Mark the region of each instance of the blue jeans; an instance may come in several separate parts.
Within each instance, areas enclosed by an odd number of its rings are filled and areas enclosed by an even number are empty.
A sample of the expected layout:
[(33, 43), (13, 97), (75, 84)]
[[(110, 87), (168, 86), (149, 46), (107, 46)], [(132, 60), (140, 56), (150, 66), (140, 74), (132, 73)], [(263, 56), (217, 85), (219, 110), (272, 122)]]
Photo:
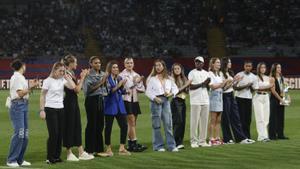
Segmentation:
[(163, 97), (161, 97), (161, 98), (163, 102), (162, 104), (158, 104), (152, 100), (150, 105), (151, 109), (152, 117), (153, 140), (152, 138), (153, 146), (153, 150), (157, 151), (158, 150), (162, 148), (164, 148), (164, 142), (163, 138), (161, 134), (161, 121), (163, 122), (165, 135), (167, 143), (168, 149), (169, 151), (173, 150), (176, 146), (176, 145), (172, 131), (172, 116), (170, 107), (170, 103), (167, 98)]
[(14, 133), (12, 137), (10, 147), (9, 154), (7, 160), (8, 163), (17, 162), (18, 164), (22, 164), (26, 148), (28, 144), (28, 115), (27, 117), (28, 111), (28, 101), (23, 99), (19, 99), (17, 100), (13, 100), (11, 104), (10, 112), (10, 116), (14, 129)]

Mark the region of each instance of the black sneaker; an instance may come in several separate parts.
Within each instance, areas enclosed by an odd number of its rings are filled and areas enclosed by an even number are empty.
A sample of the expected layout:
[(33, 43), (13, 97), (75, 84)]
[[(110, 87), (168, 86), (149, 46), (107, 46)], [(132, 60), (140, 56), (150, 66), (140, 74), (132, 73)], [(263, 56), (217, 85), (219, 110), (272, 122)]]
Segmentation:
[(289, 140), (289, 138), (285, 136), (281, 136), (279, 137), (278, 138), (278, 139), (285, 140)]
[(56, 163), (54, 159), (47, 159), (46, 162), (48, 164), (55, 164)]
[(137, 145), (137, 147), (141, 148), (143, 151), (147, 149), (147, 147), (141, 144), (137, 144), (139, 143), (135, 144)]
[(60, 158), (56, 159), (54, 159), (55, 163), (60, 163), (64, 161)]

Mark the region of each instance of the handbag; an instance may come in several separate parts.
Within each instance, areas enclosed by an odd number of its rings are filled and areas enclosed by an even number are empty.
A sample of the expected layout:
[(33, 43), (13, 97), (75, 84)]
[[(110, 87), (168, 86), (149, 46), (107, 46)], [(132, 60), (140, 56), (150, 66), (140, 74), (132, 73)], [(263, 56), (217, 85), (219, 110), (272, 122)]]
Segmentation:
[(11, 98), (8, 96), (6, 99), (5, 107), (6, 106), (9, 110), (11, 106)]

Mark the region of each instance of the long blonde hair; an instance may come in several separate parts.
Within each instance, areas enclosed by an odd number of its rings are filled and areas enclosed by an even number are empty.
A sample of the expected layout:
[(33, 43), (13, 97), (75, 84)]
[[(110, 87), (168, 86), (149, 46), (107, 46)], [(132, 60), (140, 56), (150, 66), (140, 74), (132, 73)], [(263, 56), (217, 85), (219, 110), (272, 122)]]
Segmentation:
[[(172, 78), (174, 79), (175, 83), (178, 87), (181, 87), (179, 82), (177, 78), (177, 76), (179, 76), (181, 79), (184, 85), (186, 83), (187, 79), (184, 73), (184, 67), (179, 63), (174, 63), (172, 66), (171, 71), (172, 69), (171, 74)], [(181, 68), (181, 72), (180, 75), (176, 75), (175, 76), (174, 70), (175, 66), (179, 66)]]
[(60, 67), (64, 67), (65, 65), (64, 64), (60, 62), (58, 62), (54, 63), (54, 64), (51, 71), (50, 76), (51, 77), (53, 78), (54, 76), (54, 72), (60, 68)]
[(217, 57), (212, 57), (209, 62), (209, 71), (212, 71), (215, 75), (220, 76), (220, 70), (214, 70), (214, 66), (213, 63), (214, 65), (217, 60), (222, 61)]
[(163, 61), (164, 60), (158, 59), (154, 61), (154, 64), (151, 72), (149, 76), (150, 77), (156, 76), (157, 74), (155, 67), (156, 62), (157, 63), (161, 63), (164, 69), (163, 68), (162, 74), (163, 78), (167, 79), (169, 78), (168, 71), (166, 65), (167, 64)]

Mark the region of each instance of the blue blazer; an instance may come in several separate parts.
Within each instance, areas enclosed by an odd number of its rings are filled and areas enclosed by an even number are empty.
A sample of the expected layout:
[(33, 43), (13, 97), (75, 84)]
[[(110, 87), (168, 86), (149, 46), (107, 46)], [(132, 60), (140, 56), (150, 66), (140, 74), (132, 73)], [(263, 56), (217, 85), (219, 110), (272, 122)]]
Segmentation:
[(127, 114), (122, 96), (122, 95), (125, 91), (121, 88), (114, 92), (112, 92), (112, 89), (117, 86), (117, 83), (123, 79), (120, 77), (117, 78), (117, 81), (114, 81), (111, 75), (110, 75), (107, 80), (107, 85), (108, 95), (104, 97), (104, 114), (107, 115), (116, 115), (119, 113), (123, 115), (125, 115)]

